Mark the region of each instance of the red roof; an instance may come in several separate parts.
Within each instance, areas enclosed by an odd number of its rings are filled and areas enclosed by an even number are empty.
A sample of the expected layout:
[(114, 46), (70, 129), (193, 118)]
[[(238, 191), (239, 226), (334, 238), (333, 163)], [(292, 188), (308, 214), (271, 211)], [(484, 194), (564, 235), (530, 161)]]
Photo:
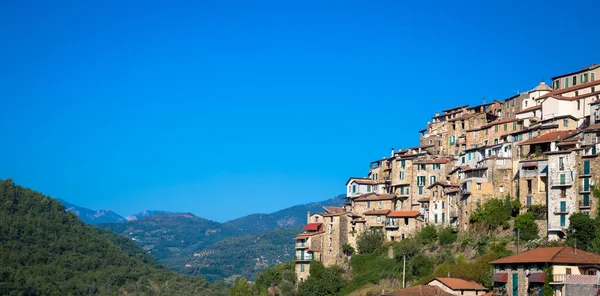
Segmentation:
[(542, 273), (532, 273), (528, 276), (528, 280), (529, 282), (544, 283), (546, 279), (547, 276), (545, 272), (540, 272)]
[(566, 264), (600, 264), (600, 256), (592, 253), (570, 247), (546, 247), (544, 248), (539, 248), (503, 258), (490, 262), (492, 264), (502, 264), (525, 263), (552, 263), (559, 264), (557, 263)]
[(372, 211), (367, 211), (363, 213), (366, 215), (386, 215), (391, 211), (389, 210), (370, 210)]
[(323, 206), (324, 209), (329, 213), (340, 213), (344, 212), (343, 208), (342, 207), (328, 206)]
[(306, 225), (305, 225), (303, 229), (306, 231), (319, 231), (321, 226), (322, 226), (322, 222), (319, 222), (315, 223), (310, 223)]
[(387, 217), (394, 218), (413, 218), (419, 215), (421, 213), (418, 211), (393, 211), (389, 213), (388, 212)]
[(436, 286), (422, 285), (407, 288), (400, 290), (381, 294), (381, 296), (452, 296), (455, 294), (451, 294), (442, 290), (440, 287)]
[(394, 197), (394, 195), (388, 194), (380, 194), (372, 193), (370, 194), (362, 195), (355, 198), (354, 201), (368, 201), (387, 200), (392, 200)]
[(519, 145), (528, 145), (544, 143), (553, 142), (559, 141), (573, 134), (575, 132), (573, 131), (554, 131), (534, 138), (529, 139), (518, 144)]
[(493, 282), (507, 283), (508, 279), (508, 273), (494, 273), (492, 279)]
[(455, 278), (437, 278), (437, 277), (432, 280), (429, 283), (436, 280), (440, 282), (448, 287), (453, 290), (488, 290), (485, 287), (473, 281), (468, 281), (463, 279)]

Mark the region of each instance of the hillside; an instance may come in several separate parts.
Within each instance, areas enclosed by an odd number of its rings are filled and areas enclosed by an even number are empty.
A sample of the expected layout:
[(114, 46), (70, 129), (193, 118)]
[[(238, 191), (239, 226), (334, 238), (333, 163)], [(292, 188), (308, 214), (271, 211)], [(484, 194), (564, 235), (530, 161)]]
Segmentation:
[(68, 212), (72, 212), (86, 223), (90, 224), (111, 223), (121, 223), (127, 221), (125, 218), (110, 210), (93, 210), (86, 208), (77, 206), (66, 201), (61, 199), (56, 199), (61, 203), (62, 203)]
[(126, 223), (119, 223), (99, 224), (98, 227), (110, 229), (113, 232), (127, 236), (133, 241), (159, 260), (188, 255), (191, 252), (187, 249), (191, 247), (195, 250), (204, 248), (223, 239), (234, 236), (241, 235), (240, 231), (230, 226), (198, 217), (188, 213), (181, 214), (161, 214), (155, 215), (138, 220), (130, 221)]
[(240, 276), (249, 279), (254, 279), (257, 273), (267, 267), (292, 260), (294, 255), (295, 249), (293, 237), (303, 231), (300, 227), (294, 228), (285, 228), (270, 230), (263, 232), (228, 238), (218, 242), (204, 249), (198, 248), (191, 254), (166, 260), (164, 262), (175, 271), (192, 275), (201, 275), (212, 281), (224, 279), (229, 282)]
[(128, 216), (125, 217), (126, 220), (129, 221), (137, 220), (148, 217), (161, 214), (177, 214), (166, 211), (154, 210), (146, 210), (141, 212)]
[(327, 200), (326, 201), (297, 205), (268, 214), (253, 214), (232, 220), (224, 223), (248, 233), (259, 232), (284, 227), (298, 227), (306, 224), (306, 216), (307, 212), (323, 212), (323, 206), (339, 206), (345, 202), (345, 194), (343, 194)]
[(85, 224), (71, 212), (65, 212), (65, 207), (57, 201), (32, 190), (18, 186), (9, 179), (0, 182), (0, 295), (100, 295), (115, 294), (158, 295), (227, 295), (223, 286), (211, 286), (204, 278), (182, 276), (157, 267), (157, 263), (132, 243), (112, 235), (104, 235), (102, 231)]

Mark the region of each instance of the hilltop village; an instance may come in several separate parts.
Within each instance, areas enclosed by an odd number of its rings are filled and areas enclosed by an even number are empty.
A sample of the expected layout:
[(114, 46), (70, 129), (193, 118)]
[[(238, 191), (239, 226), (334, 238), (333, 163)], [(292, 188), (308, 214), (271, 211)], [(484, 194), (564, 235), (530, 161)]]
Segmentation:
[(326, 266), (339, 264), (346, 259), (341, 246), (348, 244), (356, 249), (356, 239), (361, 232), (372, 229), (383, 232), (388, 241), (400, 240), (412, 236), (426, 225), (452, 228), (457, 232), (469, 229), (469, 216), (483, 203), (494, 198), (516, 197), (524, 208), (537, 205), (547, 209), (547, 224), (544, 230), (549, 240), (565, 239), (571, 213), (579, 212), (595, 216), (595, 201), (590, 197), (592, 188), (600, 173), (600, 162), (597, 151), (600, 128), (600, 63), (573, 72), (553, 77), (551, 86), (541, 82), (530, 90), (500, 101), (496, 100), (477, 106), (455, 106), (435, 114), (420, 133), (419, 146), (402, 149), (390, 149), (389, 156), (371, 162), (364, 177), (350, 177), (346, 183), (347, 202), (337, 207), (325, 207), (323, 213), (308, 213), (308, 223), (296, 239), (296, 273), (300, 281), (308, 277), (310, 260), (319, 260)]

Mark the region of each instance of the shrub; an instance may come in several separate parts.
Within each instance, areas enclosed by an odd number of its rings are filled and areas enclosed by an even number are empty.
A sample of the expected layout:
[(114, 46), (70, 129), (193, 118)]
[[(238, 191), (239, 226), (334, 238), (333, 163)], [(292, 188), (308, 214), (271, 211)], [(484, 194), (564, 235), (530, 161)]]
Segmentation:
[(453, 243), (457, 240), (457, 236), (455, 232), (453, 231), (452, 227), (448, 227), (441, 229), (438, 234), (438, 238), (441, 245), (448, 245)]
[(517, 207), (521, 205), (517, 202), (512, 201), (508, 194), (504, 200), (498, 199), (492, 199), (483, 204), (482, 206), (478, 206), (477, 210), (469, 217), (471, 223), (480, 223), (490, 229), (495, 229), (501, 226), (507, 228), (507, 222), (512, 216), (514, 211), (518, 211)]
[(383, 233), (383, 232), (371, 230), (361, 233), (357, 239), (357, 247), (360, 254), (367, 254), (372, 253), (376, 250), (381, 247), (385, 239)]
[(437, 231), (434, 225), (426, 225), (421, 231), (418, 235), (419, 239), (424, 243), (428, 244), (434, 242), (437, 238)]
[(597, 239), (597, 231), (598, 229), (596, 221), (592, 220), (589, 216), (582, 213), (573, 213), (569, 219), (570, 223), (570, 227), (568, 233), (568, 238), (567, 243), (573, 247), (574, 243), (576, 239), (578, 248), (590, 251), (594, 251), (594, 246), (600, 244), (596, 243)]
[[(312, 261), (310, 264), (310, 276), (303, 282), (298, 285), (298, 295), (322, 296), (329, 295), (337, 295), (346, 282), (342, 278), (343, 270), (337, 266), (333, 266), (329, 268), (324, 268), (322, 263), (317, 261)], [(313, 267), (316, 272), (313, 273)]]
[(530, 212), (526, 212), (517, 216), (515, 219), (515, 228), (518, 229), (520, 238), (526, 241), (539, 238), (538, 233), (538, 227), (535, 221), (535, 214)]
[(347, 256), (351, 256), (355, 251), (355, 250), (352, 246), (348, 244), (344, 244), (342, 247), (342, 252)]
[(408, 259), (421, 251), (422, 244), (416, 239), (412, 238), (410, 239), (405, 239), (401, 241), (394, 243), (393, 247), (395, 256), (398, 260), (402, 260), (402, 257), (406, 255)]

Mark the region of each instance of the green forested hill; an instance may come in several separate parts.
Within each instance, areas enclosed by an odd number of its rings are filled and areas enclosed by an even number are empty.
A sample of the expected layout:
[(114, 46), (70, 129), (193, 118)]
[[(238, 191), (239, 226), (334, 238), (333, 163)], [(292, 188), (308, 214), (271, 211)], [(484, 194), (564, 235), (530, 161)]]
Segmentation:
[(210, 285), (204, 278), (182, 276), (161, 268), (157, 262), (127, 240), (85, 224), (73, 214), (65, 212), (65, 208), (57, 201), (32, 190), (15, 185), (9, 180), (0, 181), (0, 295), (115, 295), (119, 294), (150, 295), (226, 295), (225, 287)]

